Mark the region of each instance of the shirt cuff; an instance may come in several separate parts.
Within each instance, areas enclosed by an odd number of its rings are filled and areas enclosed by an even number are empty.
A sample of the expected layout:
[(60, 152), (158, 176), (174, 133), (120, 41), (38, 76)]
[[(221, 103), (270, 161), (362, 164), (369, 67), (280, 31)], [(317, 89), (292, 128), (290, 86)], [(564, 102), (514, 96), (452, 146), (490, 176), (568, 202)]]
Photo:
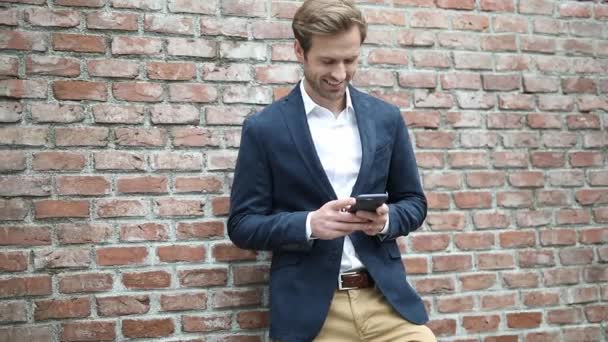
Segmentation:
[(387, 220), (384, 226), (384, 227), (378, 234), (384, 235), (385, 234), (389, 231), (389, 224), (390, 216), (387, 216)]
[(311, 222), (312, 212), (309, 212), (306, 219), (306, 236), (308, 241), (314, 240), (318, 238), (315, 237), (312, 237), (312, 233)]

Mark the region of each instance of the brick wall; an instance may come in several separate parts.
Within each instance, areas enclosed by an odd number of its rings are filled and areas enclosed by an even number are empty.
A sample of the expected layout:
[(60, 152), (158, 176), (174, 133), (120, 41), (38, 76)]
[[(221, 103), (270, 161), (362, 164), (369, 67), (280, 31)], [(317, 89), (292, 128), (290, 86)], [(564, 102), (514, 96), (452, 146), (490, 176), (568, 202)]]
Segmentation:
[[(231, 179), (243, 118), (287, 92), (302, 75), (292, 53), (290, 22), (298, 1), (204, 0), (0, 0), (0, 341), (93, 341), (144, 338), (161, 341), (264, 341), (267, 321), (269, 253), (238, 250), (228, 241), (225, 225)], [(599, 341), (608, 337), (608, 5), (598, 1), (502, 0), (358, 0), (371, 25), (355, 84), (400, 106), (411, 130), (431, 211), (423, 228), (400, 242), (410, 281), (426, 299), (432, 319), (430, 325), (442, 341)]]

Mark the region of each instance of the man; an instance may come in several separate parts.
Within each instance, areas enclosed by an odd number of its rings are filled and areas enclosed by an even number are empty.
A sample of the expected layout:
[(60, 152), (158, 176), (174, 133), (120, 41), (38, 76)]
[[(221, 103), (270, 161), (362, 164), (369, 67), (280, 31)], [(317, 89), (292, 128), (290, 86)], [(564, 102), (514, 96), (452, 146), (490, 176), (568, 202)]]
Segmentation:
[[(426, 201), (420, 184), (414, 155), (404, 123), (397, 108), (361, 92), (349, 85), (357, 67), (360, 49), (366, 35), (366, 23), (359, 10), (348, 0), (306, 0), (294, 16), (295, 53), (304, 70), (304, 79), (287, 96), (245, 120), (232, 190), (228, 232), (233, 242), (241, 248), (273, 251), (270, 273), (271, 338), (280, 341), (435, 341), (434, 334), (423, 324), (428, 320), (423, 302), (407, 282), (396, 238), (419, 228), (426, 215)], [(355, 204), (354, 195), (388, 192), (388, 201), (374, 212), (359, 211), (351, 213), (346, 210)]]

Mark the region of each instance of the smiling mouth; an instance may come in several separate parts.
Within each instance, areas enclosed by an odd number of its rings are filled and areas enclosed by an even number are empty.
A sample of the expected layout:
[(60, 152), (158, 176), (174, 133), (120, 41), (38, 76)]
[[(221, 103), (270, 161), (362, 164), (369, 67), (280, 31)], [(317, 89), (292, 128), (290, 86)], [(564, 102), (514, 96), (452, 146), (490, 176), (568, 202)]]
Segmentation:
[(334, 83), (327, 80), (324, 80), (325, 83), (332, 87), (339, 87), (344, 82), (338, 82)]

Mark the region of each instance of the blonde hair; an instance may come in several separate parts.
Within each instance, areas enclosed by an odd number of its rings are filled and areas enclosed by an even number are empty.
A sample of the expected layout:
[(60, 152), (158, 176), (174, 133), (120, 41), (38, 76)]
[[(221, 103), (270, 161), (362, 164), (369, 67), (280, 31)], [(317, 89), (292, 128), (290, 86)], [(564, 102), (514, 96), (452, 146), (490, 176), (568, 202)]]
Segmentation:
[(360, 10), (356, 8), (353, 2), (349, 0), (306, 0), (301, 7), (297, 10), (292, 23), (292, 27), (295, 37), (298, 41), (306, 54), (310, 48), (313, 35), (330, 35), (335, 34), (349, 30), (354, 25), (358, 26), (361, 38), (361, 44), (365, 41), (367, 30), (367, 24)]

